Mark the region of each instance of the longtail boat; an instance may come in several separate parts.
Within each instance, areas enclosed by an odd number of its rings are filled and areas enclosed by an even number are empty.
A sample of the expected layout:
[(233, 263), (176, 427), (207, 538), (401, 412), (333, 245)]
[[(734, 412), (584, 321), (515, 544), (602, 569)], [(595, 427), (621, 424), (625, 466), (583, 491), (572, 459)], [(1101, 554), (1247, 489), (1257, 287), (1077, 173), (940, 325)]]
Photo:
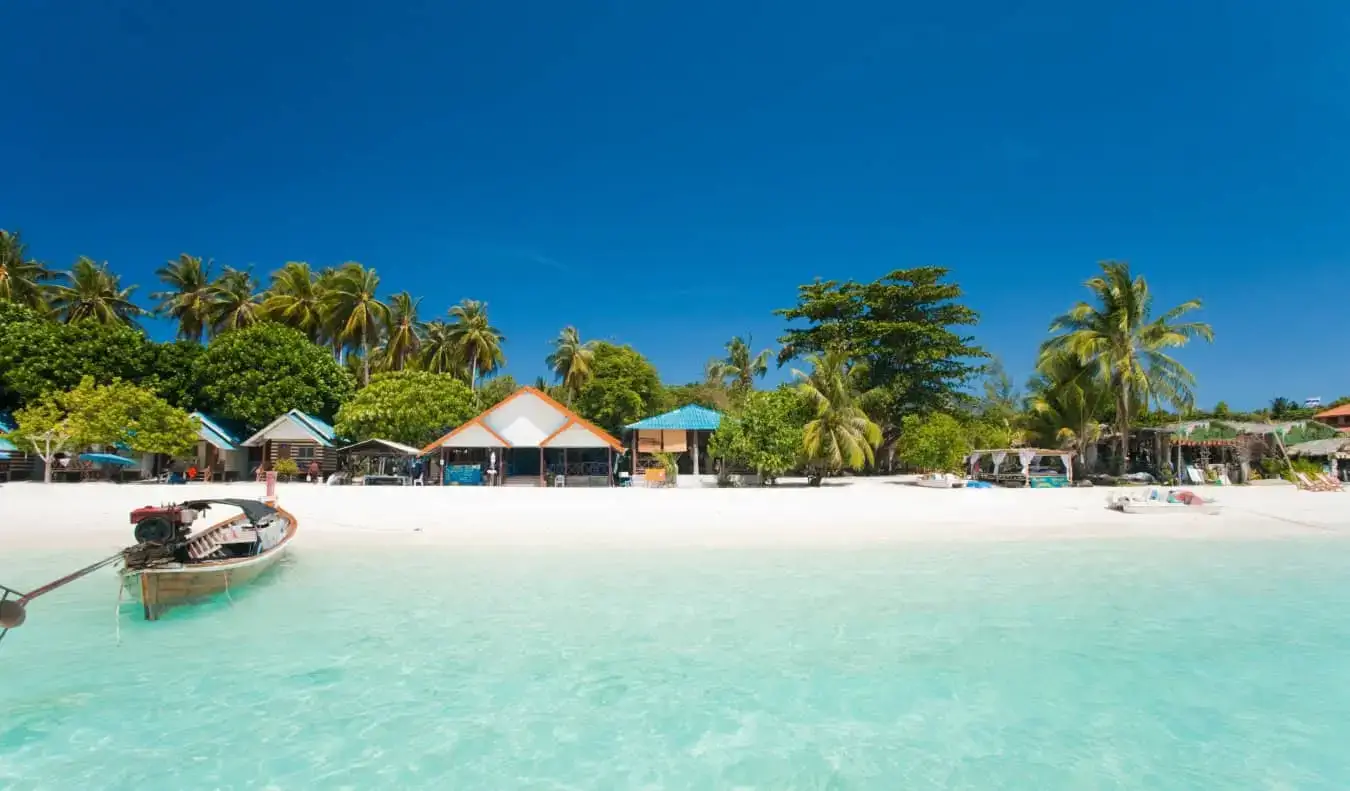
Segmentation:
[[(142, 605), (146, 620), (156, 620), (166, 610), (240, 588), (257, 578), (279, 560), (298, 529), (297, 519), (288, 512), (258, 500), (234, 499), (191, 500), (177, 505), (141, 508), (130, 513), (137, 544), (121, 552), (123, 586)], [(194, 532), (193, 525), (213, 504), (238, 508), (242, 513)]]

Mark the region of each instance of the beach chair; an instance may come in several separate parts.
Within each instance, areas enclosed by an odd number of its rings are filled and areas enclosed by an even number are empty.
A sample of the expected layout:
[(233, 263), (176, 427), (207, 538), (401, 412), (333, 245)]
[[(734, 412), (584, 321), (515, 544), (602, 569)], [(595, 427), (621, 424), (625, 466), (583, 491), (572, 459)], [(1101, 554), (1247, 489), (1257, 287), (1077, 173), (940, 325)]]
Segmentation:
[(1308, 475), (1302, 472), (1295, 472), (1296, 484), (1299, 488), (1308, 491), (1332, 491), (1325, 482), (1318, 480), (1311, 479)]
[(1318, 479), (1331, 491), (1344, 491), (1344, 485), (1338, 480), (1326, 472), (1318, 473)]

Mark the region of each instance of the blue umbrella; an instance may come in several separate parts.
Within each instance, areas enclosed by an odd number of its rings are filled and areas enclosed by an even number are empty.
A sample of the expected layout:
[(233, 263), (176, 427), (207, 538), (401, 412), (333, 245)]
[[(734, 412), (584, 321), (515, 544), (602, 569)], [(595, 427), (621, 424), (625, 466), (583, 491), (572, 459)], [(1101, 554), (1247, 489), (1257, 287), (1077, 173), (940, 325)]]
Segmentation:
[(134, 460), (113, 454), (103, 453), (83, 453), (78, 457), (80, 460), (92, 462), (118, 465), (123, 466), (132, 466), (138, 463)]

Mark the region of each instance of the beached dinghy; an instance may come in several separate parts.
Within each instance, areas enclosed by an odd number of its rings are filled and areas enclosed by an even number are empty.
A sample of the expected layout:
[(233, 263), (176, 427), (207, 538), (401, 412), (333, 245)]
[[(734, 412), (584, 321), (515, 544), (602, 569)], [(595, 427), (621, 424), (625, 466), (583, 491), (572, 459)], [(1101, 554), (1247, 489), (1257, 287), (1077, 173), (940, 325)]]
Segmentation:
[[(122, 576), (125, 589), (141, 602), (146, 620), (156, 620), (166, 609), (237, 589), (255, 579), (278, 561), (299, 528), (292, 514), (257, 500), (221, 499), (191, 501), (169, 506), (140, 508), (130, 514), (137, 545), (122, 551)], [(243, 513), (195, 532), (191, 528), (199, 516), (214, 504), (239, 508)]]
[(1200, 513), (1212, 515), (1220, 513), (1220, 505), (1205, 500), (1191, 491), (1172, 489), (1164, 491), (1157, 487), (1151, 487), (1143, 492), (1131, 492), (1115, 493), (1107, 497), (1108, 508), (1131, 514)]
[(921, 476), (915, 483), (920, 487), (944, 489), (963, 488), (966, 484), (965, 480), (950, 473), (932, 473)]

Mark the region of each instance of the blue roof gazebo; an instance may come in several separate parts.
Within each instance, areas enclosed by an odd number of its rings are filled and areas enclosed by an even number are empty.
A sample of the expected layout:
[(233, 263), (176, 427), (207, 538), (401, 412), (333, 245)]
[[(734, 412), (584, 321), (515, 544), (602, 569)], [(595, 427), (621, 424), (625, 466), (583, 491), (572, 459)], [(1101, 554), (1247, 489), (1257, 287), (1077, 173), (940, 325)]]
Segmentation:
[(701, 473), (699, 458), (699, 433), (710, 434), (721, 426), (722, 413), (696, 404), (690, 404), (668, 412), (641, 420), (624, 427), (626, 431), (631, 432), (632, 440), (634, 476), (636, 476), (639, 454), (644, 453), (673, 452), (690, 452), (695, 481)]

